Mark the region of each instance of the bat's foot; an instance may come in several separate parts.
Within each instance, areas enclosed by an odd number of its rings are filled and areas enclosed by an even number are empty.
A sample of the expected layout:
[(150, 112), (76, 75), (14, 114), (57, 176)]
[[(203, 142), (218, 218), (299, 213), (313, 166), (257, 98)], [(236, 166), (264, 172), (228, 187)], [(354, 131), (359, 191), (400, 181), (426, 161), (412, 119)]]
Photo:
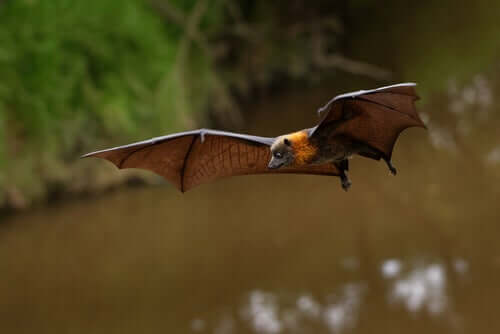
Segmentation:
[(342, 189), (347, 192), (351, 186), (352, 184), (352, 182), (348, 179), (344, 180), (342, 180), (341, 183)]
[(352, 183), (347, 175), (346, 171), (347, 172), (349, 168), (348, 162), (347, 158), (343, 160), (338, 162), (333, 163), (340, 172), (341, 186), (344, 191), (348, 191)]
[(386, 160), (384, 159), (392, 175), (396, 175), (397, 173), (397, 169), (393, 166), (391, 161), (390, 160)]
[(341, 176), (341, 185), (343, 190), (347, 192), (351, 186), (352, 184), (351, 180), (349, 179), (345, 173)]

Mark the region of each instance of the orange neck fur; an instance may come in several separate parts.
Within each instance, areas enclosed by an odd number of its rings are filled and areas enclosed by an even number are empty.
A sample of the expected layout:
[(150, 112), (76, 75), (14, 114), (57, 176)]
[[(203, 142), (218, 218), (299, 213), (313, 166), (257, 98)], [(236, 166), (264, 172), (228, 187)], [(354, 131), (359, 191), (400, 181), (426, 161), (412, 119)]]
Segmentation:
[(291, 142), (295, 157), (295, 165), (304, 165), (310, 163), (317, 153), (317, 148), (310, 143), (307, 132), (305, 131), (299, 131), (286, 136)]

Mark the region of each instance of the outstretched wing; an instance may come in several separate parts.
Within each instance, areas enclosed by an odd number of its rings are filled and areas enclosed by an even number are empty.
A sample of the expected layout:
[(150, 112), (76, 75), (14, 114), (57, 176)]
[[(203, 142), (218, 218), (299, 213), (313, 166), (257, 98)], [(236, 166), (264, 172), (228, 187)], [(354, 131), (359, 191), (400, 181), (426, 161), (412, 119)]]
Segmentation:
[(260, 137), (214, 130), (201, 129), (164, 136), (132, 144), (86, 154), (82, 157), (97, 157), (109, 160), (119, 168), (140, 168), (150, 170), (164, 177), (177, 187), (180, 191), (185, 192), (200, 184), (206, 183), (222, 177), (251, 174), (280, 173), (315, 174), (322, 175), (339, 175), (338, 171), (332, 164), (315, 166), (299, 167), (291, 167), (276, 169), (268, 169), (267, 166), (270, 159), (270, 146), (275, 138)]
[[(339, 95), (332, 99), (324, 106), (318, 110), (320, 117), (320, 122), (312, 132), (312, 136), (321, 129), (330, 125), (334, 125), (334, 134), (343, 135), (365, 144), (379, 151), (385, 158), (390, 160), (394, 145), (401, 131), (409, 127), (426, 127), (416, 112), (415, 103), (418, 98), (415, 89), (416, 83), (403, 83), (371, 90), (365, 90)], [(373, 158), (381, 158), (376, 154), (372, 156), (366, 155)]]

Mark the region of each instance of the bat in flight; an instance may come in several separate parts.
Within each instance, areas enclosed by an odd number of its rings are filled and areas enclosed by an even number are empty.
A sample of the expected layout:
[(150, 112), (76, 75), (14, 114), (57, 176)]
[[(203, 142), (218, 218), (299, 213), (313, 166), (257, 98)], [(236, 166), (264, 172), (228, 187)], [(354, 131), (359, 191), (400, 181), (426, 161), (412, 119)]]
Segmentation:
[(316, 126), (273, 138), (248, 135), (208, 129), (201, 129), (173, 134), (127, 145), (90, 153), (83, 156), (107, 159), (119, 168), (140, 168), (150, 170), (164, 177), (172, 183), (182, 192), (188, 191), (198, 185), (223, 177), (253, 174), (282, 173), (309, 174), (339, 176), (342, 188), (347, 191), (352, 184), (347, 175), (349, 168), (348, 158), (355, 154), (377, 160), (383, 159), (393, 175), (397, 172), (391, 162), (393, 147), (400, 133), (405, 129), (411, 127), (426, 127), (416, 112), (414, 102), (418, 99), (414, 83), (403, 83), (370, 90), (363, 90), (336, 96), (318, 110), (320, 120)]

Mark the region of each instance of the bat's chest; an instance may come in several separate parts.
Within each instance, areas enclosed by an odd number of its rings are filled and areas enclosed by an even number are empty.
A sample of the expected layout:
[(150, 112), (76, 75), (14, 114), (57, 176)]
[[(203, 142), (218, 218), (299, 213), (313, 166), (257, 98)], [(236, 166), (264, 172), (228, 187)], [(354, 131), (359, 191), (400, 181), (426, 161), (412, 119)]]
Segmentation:
[(341, 140), (328, 140), (319, 145), (318, 154), (314, 162), (320, 164), (331, 162), (340, 161), (348, 158), (355, 153), (354, 147), (349, 141)]
[(329, 150), (324, 150), (326, 151), (322, 154), (318, 156), (317, 161), (314, 162), (320, 164), (321, 164), (329, 162), (333, 162), (345, 160), (354, 154), (350, 151), (342, 148), (341, 149)]

